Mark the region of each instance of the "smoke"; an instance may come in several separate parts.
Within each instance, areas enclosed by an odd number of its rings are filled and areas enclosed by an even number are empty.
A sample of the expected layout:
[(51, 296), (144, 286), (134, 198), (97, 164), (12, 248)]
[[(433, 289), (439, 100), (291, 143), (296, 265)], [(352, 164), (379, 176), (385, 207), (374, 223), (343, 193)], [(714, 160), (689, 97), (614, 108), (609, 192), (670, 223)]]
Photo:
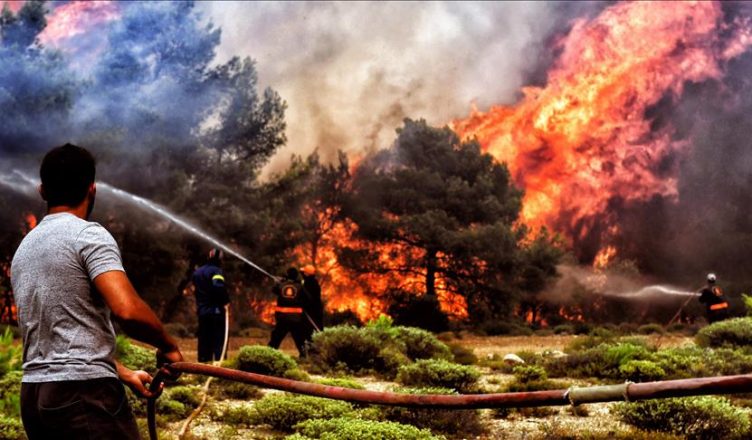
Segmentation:
[(550, 50), (554, 36), (563, 33), (573, 18), (603, 7), (603, 3), (571, 5), (536, 2), (479, 3), (473, 2), (206, 2), (199, 5), (223, 31), (218, 57), (219, 62), (235, 55), (251, 55), (257, 60), (261, 82), (278, 90), (288, 103), (288, 143), (271, 162), (266, 171), (277, 171), (287, 163), (291, 154), (306, 154), (317, 148), (323, 159), (334, 159), (337, 148), (358, 156), (390, 145), (404, 117), (423, 118), (433, 125), (442, 125), (468, 112), (472, 104), (483, 107), (500, 102), (512, 102), (517, 98), (521, 86), (540, 80), (546, 65), (551, 62)]

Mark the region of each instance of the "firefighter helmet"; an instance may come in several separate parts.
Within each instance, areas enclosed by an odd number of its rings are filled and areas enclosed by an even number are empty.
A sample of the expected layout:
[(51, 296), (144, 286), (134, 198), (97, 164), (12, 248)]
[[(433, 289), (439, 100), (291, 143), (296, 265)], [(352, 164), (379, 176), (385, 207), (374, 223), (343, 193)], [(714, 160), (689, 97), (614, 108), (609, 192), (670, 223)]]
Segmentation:
[(301, 270), (302, 273), (307, 276), (312, 276), (316, 274), (316, 271), (314, 266), (309, 264), (302, 267)]
[(709, 273), (707, 276), (707, 281), (710, 283), (715, 283), (717, 278), (715, 274), (713, 273)]
[(217, 262), (222, 260), (224, 256), (223, 253), (222, 249), (218, 248), (215, 247), (210, 250), (208, 256), (208, 260), (211, 262)]

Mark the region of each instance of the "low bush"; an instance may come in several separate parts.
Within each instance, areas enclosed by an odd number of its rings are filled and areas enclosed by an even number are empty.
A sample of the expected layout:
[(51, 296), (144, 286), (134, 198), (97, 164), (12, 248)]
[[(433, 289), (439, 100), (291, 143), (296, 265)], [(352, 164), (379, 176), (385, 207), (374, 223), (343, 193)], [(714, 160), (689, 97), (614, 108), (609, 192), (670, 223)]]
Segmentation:
[(328, 420), (311, 420), (300, 423), (295, 428), (298, 433), (286, 437), (285, 440), (364, 440), (368, 439), (389, 440), (443, 440), (444, 436), (436, 436), (428, 430), (394, 422), (366, 420), (340, 417)]
[(702, 347), (747, 347), (752, 346), (752, 317), (744, 317), (720, 321), (707, 326), (700, 330), (695, 337), (696, 343)]
[(126, 336), (118, 335), (116, 341), (116, 357), (121, 364), (132, 370), (143, 370), (152, 373), (156, 372), (157, 368), (156, 363), (156, 356), (155, 352), (140, 346), (133, 344)]
[(662, 432), (685, 436), (688, 440), (712, 440), (750, 438), (750, 422), (748, 413), (731, 405), (727, 399), (708, 396), (699, 397), (652, 400), (642, 402), (618, 404), (614, 408), (618, 417), (624, 422), (644, 430)]
[(652, 323), (650, 324), (646, 324), (638, 327), (637, 332), (644, 335), (655, 334), (662, 334), (666, 331), (660, 324)]
[(625, 379), (635, 382), (644, 382), (660, 380), (666, 377), (666, 371), (653, 361), (645, 360), (630, 360), (619, 366), (619, 371)]
[(210, 388), (210, 395), (216, 398), (221, 399), (255, 400), (262, 396), (262, 392), (258, 387), (248, 384), (222, 379), (217, 379), (212, 384)]
[(565, 377), (622, 379), (622, 374), (619, 369), (623, 363), (633, 360), (651, 360), (653, 353), (649, 348), (641, 344), (631, 341), (627, 342), (603, 343), (594, 347), (572, 352), (568, 356), (561, 358), (548, 359), (545, 364), (546, 369), (552, 377)]
[(400, 367), (396, 381), (404, 385), (422, 387), (439, 387), (450, 388), (465, 393), (477, 390), (477, 384), (480, 374), (475, 368), (452, 363), (444, 360), (420, 360), (413, 364)]
[(214, 411), (212, 415), (213, 420), (217, 421), (223, 424), (246, 426), (252, 424), (255, 414), (254, 406), (247, 404), (241, 404), (239, 405), (235, 405), (229, 406), (220, 411)]
[(324, 378), (317, 381), (317, 383), (324, 385), (331, 386), (346, 388), (355, 389), (359, 389), (361, 390), (366, 388), (362, 384), (353, 379), (347, 378)]
[(308, 396), (277, 393), (266, 395), (255, 403), (249, 420), (250, 424), (259, 425), (268, 425), (280, 431), (291, 432), (296, 424), (311, 419), (326, 419), (350, 415), (353, 411), (353, 406), (346, 402)]
[[(415, 426), (446, 434), (463, 435), (476, 435), (485, 431), (480, 419), (480, 412), (476, 410), (423, 409), (419, 408), (408, 408), (383, 406), (379, 408), (380, 413), (378, 418)], [(427, 388), (412, 388), (398, 387), (393, 390), (394, 392), (412, 394), (457, 394), (453, 389), (435, 387)]]
[(3, 332), (0, 336), (0, 377), (8, 372), (20, 370), (22, 364), (23, 346), (14, 342), (14, 332), (10, 327), (6, 326)]
[(290, 370), (297, 369), (298, 365), (292, 357), (273, 348), (265, 346), (256, 345), (254, 346), (245, 346), (241, 347), (236, 358), (237, 369), (243, 371), (275, 376), (282, 377)]
[(548, 379), (547, 373), (545, 369), (539, 366), (531, 365), (518, 365), (513, 368), (513, 373), (516, 379), (507, 385), (504, 391), (509, 392), (525, 392), (549, 390), (553, 389), (562, 388), (562, 386)]
[(329, 327), (313, 335), (313, 348), (311, 354), (313, 361), (323, 367), (325, 371), (343, 368), (355, 373), (368, 372), (375, 370), (377, 359), (382, 348), (382, 343), (373, 335), (348, 324), (343, 326)]
[(195, 408), (199, 406), (203, 398), (203, 391), (201, 387), (195, 386), (178, 386), (167, 388), (164, 393), (165, 398), (177, 401), (191, 408)]
[(454, 362), (463, 365), (473, 365), (478, 362), (478, 358), (474, 353), (472, 349), (467, 348), (461, 344), (455, 343), (449, 343), (448, 346), (452, 354)]
[(453, 356), (449, 347), (428, 331), (419, 328), (403, 327), (395, 327), (397, 331), (396, 334), (396, 340), (405, 346), (405, 353), (411, 360), (424, 359), (442, 359), (451, 360)]
[(553, 328), (553, 332), (558, 335), (570, 335), (574, 334), (574, 328), (575, 327), (570, 324), (560, 324), (562, 325), (558, 325)]
[(0, 439), (9, 440), (26, 440), (27, 437), (22, 423), (19, 417), (12, 417), (4, 415), (0, 415)]
[(13, 417), (20, 417), (20, 396), (21, 382), (23, 374), (22, 371), (15, 370), (17, 371), (10, 371), (0, 378), (0, 414)]

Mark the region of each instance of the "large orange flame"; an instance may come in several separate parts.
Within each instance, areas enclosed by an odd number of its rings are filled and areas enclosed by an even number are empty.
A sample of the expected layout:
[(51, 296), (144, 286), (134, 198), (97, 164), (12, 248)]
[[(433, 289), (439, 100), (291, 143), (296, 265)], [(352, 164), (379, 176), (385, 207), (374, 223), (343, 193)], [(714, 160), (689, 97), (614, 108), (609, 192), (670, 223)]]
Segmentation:
[[(474, 111), (467, 119), (455, 121), (451, 126), (464, 138), (477, 138), (485, 150), (507, 164), (516, 182), (526, 190), (522, 215), (523, 222), (535, 226), (547, 225), (566, 232), (573, 232), (578, 221), (587, 218), (605, 219), (609, 199), (644, 200), (654, 196), (675, 197), (677, 192), (676, 162), (687, 142), (672, 139), (674, 131), (670, 125), (659, 126), (646, 117), (646, 112), (666, 96), (679, 97), (687, 80), (697, 82), (722, 76), (722, 62), (747, 50), (750, 44), (750, 28), (747, 23), (736, 23), (733, 30), (721, 25), (721, 5), (711, 2), (630, 2), (611, 6), (592, 21), (577, 20), (567, 37), (561, 41), (561, 53), (544, 86), (524, 88), (524, 98), (514, 106), (495, 106), (486, 112)], [(720, 31), (731, 31), (731, 36), (721, 42)]]
[(116, 2), (108, 1), (73, 1), (57, 7), (53, 9), (47, 18), (47, 26), (38, 38), (43, 44), (57, 46), (64, 41), (82, 34), (97, 26), (116, 19), (120, 17), (119, 7)]

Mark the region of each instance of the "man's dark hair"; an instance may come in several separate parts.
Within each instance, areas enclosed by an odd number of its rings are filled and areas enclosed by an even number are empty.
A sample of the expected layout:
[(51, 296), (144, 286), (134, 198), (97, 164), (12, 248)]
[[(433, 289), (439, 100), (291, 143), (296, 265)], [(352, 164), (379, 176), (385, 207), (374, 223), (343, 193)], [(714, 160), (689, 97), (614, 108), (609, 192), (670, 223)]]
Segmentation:
[(60, 206), (77, 206), (84, 201), (90, 186), (95, 180), (95, 161), (90, 152), (83, 148), (67, 143), (65, 145), (52, 149), (45, 155), (40, 168), (40, 175), (45, 198), (49, 207)]

